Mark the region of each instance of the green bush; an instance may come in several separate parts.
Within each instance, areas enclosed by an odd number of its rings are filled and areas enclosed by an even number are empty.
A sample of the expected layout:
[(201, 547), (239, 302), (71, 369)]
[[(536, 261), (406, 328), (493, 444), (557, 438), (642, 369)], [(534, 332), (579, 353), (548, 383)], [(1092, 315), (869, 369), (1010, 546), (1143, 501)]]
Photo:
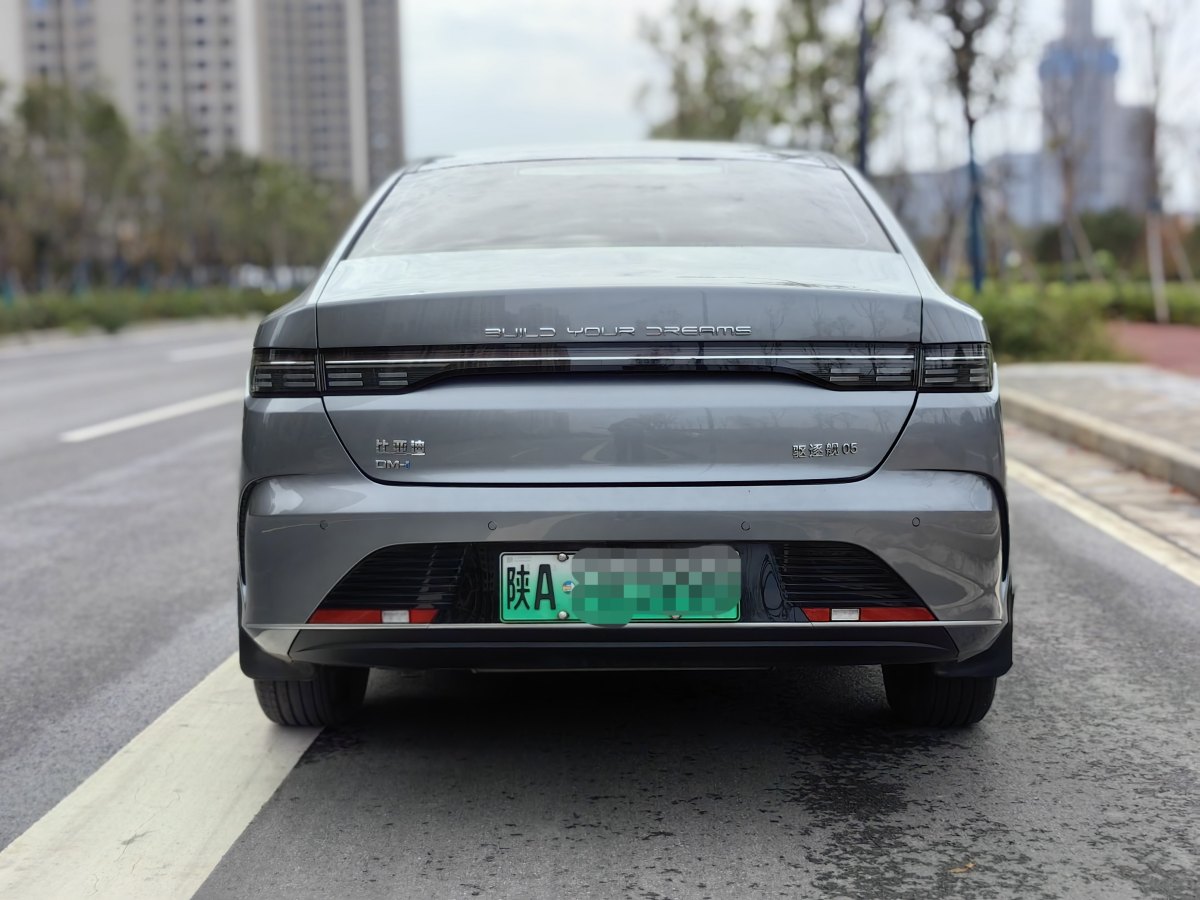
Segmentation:
[(219, 288), (204, 288), (193, 290), (143, 293), (135, 290), (102, 290), (79, 295), (43, 294), (20, 297), (8, 302), (0, 301), (0, 334), (52, 328), (65, 328), (76, 332), (96, 328), (113, 333), (136, 321), (228, 316), (261, 316), (285, 302), (290, 295), (264, 293), (260, 291)]
[[(1000, 298), (1019, 300), (1040, 299), (1057, 303), (1070, 303), (1077, 302), (1096, 307), (1105, 318), (1135, 321), (1155, 321), (1152, 291), (1149, 281), (1078, 281), (1069, 285), (1059, 282), (1049, 282), (1041, 286), (1028, 282), (1009, 283), (987, 282), (980, 303), (990, 303)], [(1171, 323), (1200, 325), (1200, 289), (1176, 282), (1165, 284)], [(973, 295), (969, 284), (957, 285), (955, 295), (974, 304)]]
[[(1145, 282), (1114, 284), (1112, 296), (1105, 305), (1106, 314), (1110, 317), (1134, 321), (1155, 321), (1153, 298), (1150, 284)], [(1170, 283), (1165, 286), (1171, 323), (1178, 324), (1200, 325), (1200, 289), (1194, 289), (1182, 284)]]
[[(969, 285), (959, 285), (956, 295), (976, 307), (985, 316), (997, 354), (1009, 359), (1050, 360), (1098, 360), (1120, 358), (1106, 332), (1105, 323), (1110, 319), (1155, 322), (1152, 292), (1149, 282), (1100, 282), (1080, 281), (1069, 285), (1059, 282), (1037, 285), (1029, 282), (1009, 283), (989, 282), (980, 296), (974, 296)], [(1171, 282), (1166, 286), (1171, 323), (1200, 325), (1200, 293), (1186, 285)]]
[(1011, 291), (1004, 293), (987, 289), (979, 297), (964, 296), (984, 316), (998, 358), (1005, 360), (1114, 360), (1118, 355), (1106, 331), (1103, 307), (1092, 299), (1063, 289), (1063, 285), (1050, 285), (1041, 294), (1031, 291)]

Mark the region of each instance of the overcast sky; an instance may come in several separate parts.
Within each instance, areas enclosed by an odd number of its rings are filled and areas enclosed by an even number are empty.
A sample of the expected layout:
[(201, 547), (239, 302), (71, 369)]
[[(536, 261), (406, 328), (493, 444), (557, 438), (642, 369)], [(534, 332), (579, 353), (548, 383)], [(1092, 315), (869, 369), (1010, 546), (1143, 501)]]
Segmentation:
[[(638, 36), (639, 16), (661, 14), (670, 0), (404, 0), (404, 58), (408, 150), (411, 157), (500, 144), (624, 140), (644, 137), (649, 120), (635, 103), (640, 85), (662, 74)], [(908, 111), (903, 128), (895, 127), (873, 150), (876, 166), (887, 169), (905, 158), (912, 168), (933, 168), (962, 161), (963, 152), (952, 105), (943, 96), (930, 91), (926, 78), (943, 60), (941, 47), (916, 25), (904, 25), (894, 34), (888, 64), (905, 74), (896, 101)], [(1008, 114), (994, 116), (981, 127), (983, 154), (1036, 149), (1040, 140), (1036, 67), (1042, 45), (1061, 31), (1062, 0), (1021, 0), (1023, 25), (1016, 52), (1020, 61)], [(1185, 0), (1191, 12), (1176, 30), (1179, 52), (1172, 66), (1175, 82), (1167, 114), (1191, 129), (1187, 137), (1174, 138), (1170, 164), (1176, 202), (1195, 209), (1200, 177), (1200, 91), (1193, 87), (1200, 79), (1194, 60), (1200, 45), (1200, 0)], [(1139, 29), (1131, 19), (1131, 4), (1149, 0), (1095, 0), (1098, 32), (1115, 37), (1122, 65), (1118, 83), (1119, 99), (1130, 104), (1146, 95)], [(774, 0), (753, 0), (764, 11), (775, 8)], [(936, 117), (948, 119), (948, 127), (936, 128), (928, 124)]]

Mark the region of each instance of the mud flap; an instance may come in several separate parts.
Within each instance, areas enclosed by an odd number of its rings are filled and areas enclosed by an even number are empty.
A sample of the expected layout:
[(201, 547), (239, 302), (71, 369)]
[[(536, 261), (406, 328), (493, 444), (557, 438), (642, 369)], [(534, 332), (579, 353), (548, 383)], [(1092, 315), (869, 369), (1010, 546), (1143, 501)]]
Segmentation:
[(1008, 622), (995, 641), (988, 649), (981, 653), (962, 661), (935, 664), (934, 671), (936, 675), (946, 677), (998, 677), (1004, 675), (1011, 669), (1013, 662), (1013, 620), (1015, 590), (1010, 583), (1007, 602), (1008, 608)]

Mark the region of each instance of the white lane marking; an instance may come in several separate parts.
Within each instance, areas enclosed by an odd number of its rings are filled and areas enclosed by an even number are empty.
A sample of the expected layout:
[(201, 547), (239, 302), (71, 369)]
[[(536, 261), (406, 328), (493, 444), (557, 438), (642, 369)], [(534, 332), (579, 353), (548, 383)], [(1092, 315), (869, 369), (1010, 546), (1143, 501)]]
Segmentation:
[(153, 409), (65, 432), (60, 435), (60, 441), (68, 443), (77, 443), (91, 440), (134, 428), (170, 419), (222, 405), (243, 400), (245, 390), (238, 388), (218, 392), (189, 400), (171, 404)]
[(189, 362), (235, 355), (244, 355), (249, 358), (251, 347), (251, 341), (244, 338), (234, 340), (175, 349), (169, 352), (168, 360), (173, 363)]
[(1052, 478), (1024, 463), (1010, 458), (1008, 462), (1008, 473), (1043, 497), (1072, 513), (1085, 522), (1138, 551), (1186, 580), (1200, 587), (1200, 558), (1171, 542), (1153, 533), (1081, 494), (1067, 485)]
[(158, 900), (191, 897), (291, 770), (320, 730), (281, 728), (268, 722), (257, 706), (250, 681), (242, 675), (236, 655), (229, 658), (107, 762), (72, 793), (0, 853), (0, 896), (30, 900), (87, 897)]

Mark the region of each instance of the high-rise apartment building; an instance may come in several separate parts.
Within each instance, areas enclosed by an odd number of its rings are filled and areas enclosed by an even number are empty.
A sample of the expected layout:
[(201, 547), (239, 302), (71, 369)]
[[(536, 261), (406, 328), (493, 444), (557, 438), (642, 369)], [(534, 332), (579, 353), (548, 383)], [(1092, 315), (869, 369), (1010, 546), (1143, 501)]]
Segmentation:
[(255, 79), (253, 58), (245, 44), (247, 27), (253, 22), (253, 0), (20, 0), (24, 78), (28, 80), (51, 80), (106, 92), (135, 129), (147, 134), (174, 122), (190, 129), (207, 152), (217, 155), (232, 147), (253, 151), (258, 145), (257, 102), (246, 105)]
[(0, 0), (0, 31), (19, 51), (20, 63), (5, 55), (0, 74), (6, 81), (49, 80), (106, 92), (137, 132), (150, 133), (175, 122), (192, 130), (206, 152), (217, 155), (234, 148), (287, 161), (321, 177), (350, 184), (363, 194), (401, 164), (403, 157), (400, 70), (399, 0)]
[(25, 77), (69, 82), (84, 87), (94, 87), (99, 78), (99, 62), (98, 31), (94, 9), (89, 2), (65, 2), (61, 0), (26, 0), (22, 5), (21, 25), (24, 53)]
[(361, 194), (400, 165), (403, 158), (399, 48), (399, 0), (260, 0), (258, 25), (264, 152), (324, 177), (349, 182)]
[(367, 150), (367, 167), (370, 184), (378, 184), (401, 164), (404, 157), (400, 57), (400, 31), (399, 0), (355, 0), (361, 5), (363, 21), (363, 71)]

